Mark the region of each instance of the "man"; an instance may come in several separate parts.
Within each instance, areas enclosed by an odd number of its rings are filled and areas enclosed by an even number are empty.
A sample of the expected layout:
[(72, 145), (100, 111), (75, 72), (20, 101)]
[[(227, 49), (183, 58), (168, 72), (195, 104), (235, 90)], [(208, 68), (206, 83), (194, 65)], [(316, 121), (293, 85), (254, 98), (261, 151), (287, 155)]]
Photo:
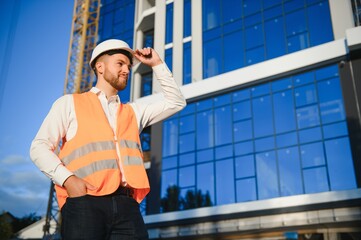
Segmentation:
[[(55, 102), (41, 126), (31, 146), (30, 153), (31, 158), (38, 168), (50, 178), (55, 184), (59, 206), (62, 214), (61, 232), (63, 240), (76, 239), (96, 240), (113, 239), (149, 239), (139, 208), (139, 204), (150, 190), (147, 176), (143, 164), (142, 154), (139, 135), (143, 128), (168, 117), (184, 108), (186, 103), (172, 75), (155, 50), (150, 48), (145, 48), (134, 51), (124, 41), (112, 39), (100, 43), (94, 50), (89, 64), (96, 74), (97, 78), (96, 86), (86, 93), (66, 95), (61, 97)], [(164, 99), (156, 102), (122, 104), (117, 93), (126, 87), (130, 70), (135, 60), (152, 67), (163, 91)], [(62, 144), (59, 155), (53, 153), (61, 140)]]

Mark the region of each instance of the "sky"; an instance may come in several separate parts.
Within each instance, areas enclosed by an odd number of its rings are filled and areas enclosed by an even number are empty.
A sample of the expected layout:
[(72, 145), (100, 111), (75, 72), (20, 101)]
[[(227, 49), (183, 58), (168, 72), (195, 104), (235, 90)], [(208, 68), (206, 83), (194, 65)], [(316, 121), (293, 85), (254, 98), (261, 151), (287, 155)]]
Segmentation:
[(0, 132), (0, 214), (5, 211), (9, 212), (15, 216), (20, 218), (33, 213), (40, 216), (45, 216), (49, 195), (50, 181), (32, 162), (29, 155), (30, 145), (40, 126), (55, 100), (63, 95), (70, 38), (74, 1), (70, 0), (0, 0)]

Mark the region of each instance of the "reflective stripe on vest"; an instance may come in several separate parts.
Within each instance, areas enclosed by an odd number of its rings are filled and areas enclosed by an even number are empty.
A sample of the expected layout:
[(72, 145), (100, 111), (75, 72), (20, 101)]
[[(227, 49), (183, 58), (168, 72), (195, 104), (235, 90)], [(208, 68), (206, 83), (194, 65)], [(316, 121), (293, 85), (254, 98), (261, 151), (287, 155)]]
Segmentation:
[(117, 159), (109, 159), (107, 160), (102, 160), (95, 162), (92, 163), (75, 171), (74, 172), (75, 175), (81, 178), (84, 178), (91, 174), (95, 173), (95, 172), (107, 169), (118, 169)]
[[(113, 141), (105, 141), (101, 142), (96, 142), (85, 145), (76, 149), (70, 154), (68, 156), (64, 157), (61, 159), (65, 165), (66, 166), (68, 165), (74, 160), (81, 157), (93, 152), (116, 149), (115, 148), (114, 143)], [(125, 165), (139, 165), (143, 164), (143, 161), (141, 157), (133, 156), (122, 156), (122, 163)], [(142, 151), (140, 145), (136, 142), (128, 140), (122, 140), (118, 142), (122, 149), (123, 148), (135, 149), (140, 151), (141, 152)], [(111, 168), (112, 164), (108, 167)]]

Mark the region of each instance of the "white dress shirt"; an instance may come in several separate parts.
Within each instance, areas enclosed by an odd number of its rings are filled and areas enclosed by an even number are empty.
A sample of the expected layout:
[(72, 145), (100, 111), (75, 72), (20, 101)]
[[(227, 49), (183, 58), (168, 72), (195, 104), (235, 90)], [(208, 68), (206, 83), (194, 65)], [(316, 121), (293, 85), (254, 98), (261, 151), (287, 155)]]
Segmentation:
[[(48, 114), (44, 120), (35, 138), (32, 142), (30, 150), (30, 156), (35, 165), (56, 184), (62, 186), (66, 179), (74, 174), (63, 165), (58, 157), (54, 152), (57, 148), (60, 141), (64, 138), (68, 141), (74, 137), (77, 131), (77, 121), (74, 107), (73, 96), (69, 94), (61, 97), (55, 101)], [(184, 108), (186, 104), (185, 100), (180, 90), (167, 66), (164, 63), (153, 67), (153, 71), (162, 89), (164, 99), (149, 103), (139, 102), (136, 101), (130, 104), (134, 111), (139, 129), (139, 134), (145, 127), (162, 120), (174, 114)], [(105, 93), (94, 87), (90, 91), (97, 94), (111, 127), (115, 132), (116, 115), (120, 100), (118, 94), (107, 99)], [(126, 183), (126, 179), (122, 178), (123, 183)]]

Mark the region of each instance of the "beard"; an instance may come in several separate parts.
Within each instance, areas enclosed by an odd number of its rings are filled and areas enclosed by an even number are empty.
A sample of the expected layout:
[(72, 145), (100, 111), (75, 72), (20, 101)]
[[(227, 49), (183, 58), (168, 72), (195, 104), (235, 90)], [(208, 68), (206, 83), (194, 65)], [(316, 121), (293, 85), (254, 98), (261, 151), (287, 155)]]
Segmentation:
[(128, 79), (128, 75), (121, 75), (119, 76), (111, 73), (110, 71), (106, 70), (105, 70), (104, 74), (104, 78), (112, 87), (118, 91), (121, 91), (126, 88)]

